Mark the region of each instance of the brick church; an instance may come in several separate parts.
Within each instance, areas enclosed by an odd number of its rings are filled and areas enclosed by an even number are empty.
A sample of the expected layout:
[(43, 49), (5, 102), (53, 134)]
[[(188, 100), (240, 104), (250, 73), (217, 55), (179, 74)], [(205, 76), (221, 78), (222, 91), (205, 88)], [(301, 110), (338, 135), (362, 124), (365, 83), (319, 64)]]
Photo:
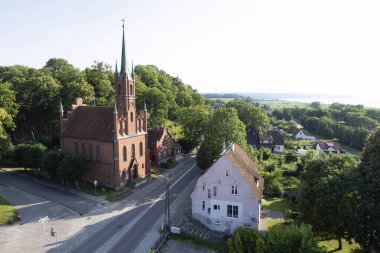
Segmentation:
[(114, 188), (119, 188), (127, 184), (134, 179), (138, 178), (142, 178), (150, 174), (150, 162), (148, 152), (147, 117), (147, 113), (146, 108), (142, 111), (138, 113), (136, 110), (135, 83), (133, 79), (133, 73), (129, 73), (127, 65), (124, 34), (124, 24), (123, 26), (122, 49), (121, 68), (119, 72), (116, 64), (115, 73), (115, 107), (91, 106), (84, 105), (81, 98), (77, 98), (72, 108), (65, 117), (63, 109), (61, 104), (60, 116), (61, 136), (61, 148), (63, 152), (80, 155), (86, 159), (86, 169), (82, 177), (84, 180), (92, 182), (95, 180), (101, 185)]

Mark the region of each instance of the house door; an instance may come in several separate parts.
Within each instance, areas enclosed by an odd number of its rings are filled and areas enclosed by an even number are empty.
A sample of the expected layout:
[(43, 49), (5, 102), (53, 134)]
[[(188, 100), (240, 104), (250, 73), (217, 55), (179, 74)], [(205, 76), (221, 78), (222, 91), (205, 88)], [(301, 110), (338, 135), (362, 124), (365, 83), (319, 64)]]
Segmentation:
[(138, 167), (136, 163), (133, 167), (133, 178), (137, 178), (138, 176)]

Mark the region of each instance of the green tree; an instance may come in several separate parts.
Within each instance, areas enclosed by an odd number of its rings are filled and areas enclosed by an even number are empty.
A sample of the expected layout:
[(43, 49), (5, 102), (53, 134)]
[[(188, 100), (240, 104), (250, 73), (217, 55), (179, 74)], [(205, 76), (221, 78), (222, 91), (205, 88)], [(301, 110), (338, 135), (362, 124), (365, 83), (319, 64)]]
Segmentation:
[(58, 174), (62, 179), (66, 180), (67, 185), (70, 180), (74, 180), (76, 183), (77, 189), (78, 187), (77, 181), (83, 173), (85, 169), (85, 160), (81, 157), (79, 156), (67, 155), (61, 161), (58, 168)]
[(300, 192), (298, 199), (299, 200), (300, 220), (304, 222), (312, 225), (314, 229), (323, 235), (337, 239), (339, 242), (339, 249), (342, 249), (342, 238), (347, 237), (348, 227), (348, 222), (351, 218), (350, 202), (348, 197), (349, 193), (347, 190), (346, 174), (357, 167), (357, 162), (354, 157), (347, 155), (334, 155), (330, 156), (321, 156), (317, 159), (307, 163), (304, 173), (301, 178)]
[(252, 252), (257, 253), (265, 253), (266, 251), (265, 243), (264, 241), (260, 236), (256, 241), (256, 246), (254, 251)]
[(263, 134), (268, 130), (270, 123), (269, 118), (264, 110), (259, 107), (255, 106), (254, 104), (245, 102), (242, 100), (236, 100), (228, 102), (227, 106), (235, 108), (241, 121), (245, 124), (247, 129), (249, 128), (258, 133)]
[(317, 242), (313, 235), (312, 229), (310, 225), (302, 225), (298, 226), (292, 225), (283, 230), (276, 230), (268, 231), (266, 239), (266, 246), (267, 252), (286, 253), (317, 253), (322, 251), (318, 247)]
[(95, 61), (91, 68), (86, 68), (84, 72), (85, 72), (87, 81), (93, 88), (96, 101), (96, 104), (100, 106), (112, 106), (114, 103), (114, 74), (111, 69), (111, 66), (102, 62)]
[(377, 129), (370, 137), (363, 150), (358, 172), (358, 179), (352, 182), (353, 184), (358, 191), (355, 200), (354, 205), (355, 211), (351, 221), (351, 235), (362, 247), (367, 252), (380, 252), (380, 220), (379, 218), (380, 202), (380, 128)]
[(196, 106), (194, 107), (190, 107), (180, 108), (179, 113), (178, 120), (182, 127), (183, 133), (183, 137), (188, 145), (188, 150), (192, 150), (200, 144), (205, 128), (207, 125), (210, 113), (209, 109), (203, 106)]
[(260, 233), (256, 229), (245, 226), (241, 226), (237, 228), (236, 228), (234, 232), (234, 236), (239, 235), (240, 239), (242, 243), (243, 252), (248, 253), (256, 253), (255, 248), (256, 250), (257, 243), (256, 245), (257, 240), (261, 237)]
[(228, 252), (231, 253), (242, 253), (246, 252), (244, 250), (243, 244), (240, 238), (239, 233), (235, 233), (233, 238), (229, 238), (228, 241)]
[(43, 145), (39, 143), (35, 144), (27, 144), (26, 148), (24, 151), (22, 158), (22, 163), (23, 167), (27, 168), (31, 168), (35, 170), (35, 171), (39, 168), (40, 162), (40, 160), (46, 150), (46, 147)]
[(56, 177), (58, 174), (58, 168), (62, 159), (64, 159), (65, 155), (63, 152), (55, 150), (51, 150), (49, 151), (44, 153), (40, 161), (40, 168), (43, 170), (48, 172), (51, 177)]
[(197, 154), (197, 159), (199, 166), (203, 169), (205, 169), (212, 165), (213, 161), (218, 157), (223, 149), (223, 146), (227, 146), (234, 142), (238, 144), (243, 148), (247, 147), (246, 140), (245, 124), (241, 122), (237, 114), (236, 109), (232, 108), (222, 107), (218, 107), (215, 111), (210, 120), (205, 130), (204, 134), (204, 138)]

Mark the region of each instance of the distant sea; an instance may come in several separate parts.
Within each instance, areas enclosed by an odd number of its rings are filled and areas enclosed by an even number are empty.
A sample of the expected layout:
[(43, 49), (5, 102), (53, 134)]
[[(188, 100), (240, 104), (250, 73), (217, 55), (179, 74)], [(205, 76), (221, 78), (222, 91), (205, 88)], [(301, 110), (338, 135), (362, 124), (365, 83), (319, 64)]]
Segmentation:
[(346, 104), (355, 105), (360, 104), (366, 107), (376, 108), (380, 108), (380, 98), (362, 97), (358, 96), (340, 95), (313, 94), (305, 93), (233, 93), (243, 96), (247, 96), (251, 97), (256, 100), (277, 100), (294, 101), (299, 102), (310, 103), (315, 101), (319, 101), (323, 104), (331, 104), (335, 102)]

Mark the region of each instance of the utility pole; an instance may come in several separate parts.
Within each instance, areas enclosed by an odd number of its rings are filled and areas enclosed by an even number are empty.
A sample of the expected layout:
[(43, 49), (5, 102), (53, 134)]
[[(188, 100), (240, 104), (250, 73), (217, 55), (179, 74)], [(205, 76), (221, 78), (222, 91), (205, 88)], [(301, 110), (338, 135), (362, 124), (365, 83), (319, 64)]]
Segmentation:
[(164, 223), (166, 227), (167, 230), (170, 231), (170, 194), (169, 179), (167, 178), (166, 192), (165, 199), (166, 200), (165, 205), (165, 216)]

